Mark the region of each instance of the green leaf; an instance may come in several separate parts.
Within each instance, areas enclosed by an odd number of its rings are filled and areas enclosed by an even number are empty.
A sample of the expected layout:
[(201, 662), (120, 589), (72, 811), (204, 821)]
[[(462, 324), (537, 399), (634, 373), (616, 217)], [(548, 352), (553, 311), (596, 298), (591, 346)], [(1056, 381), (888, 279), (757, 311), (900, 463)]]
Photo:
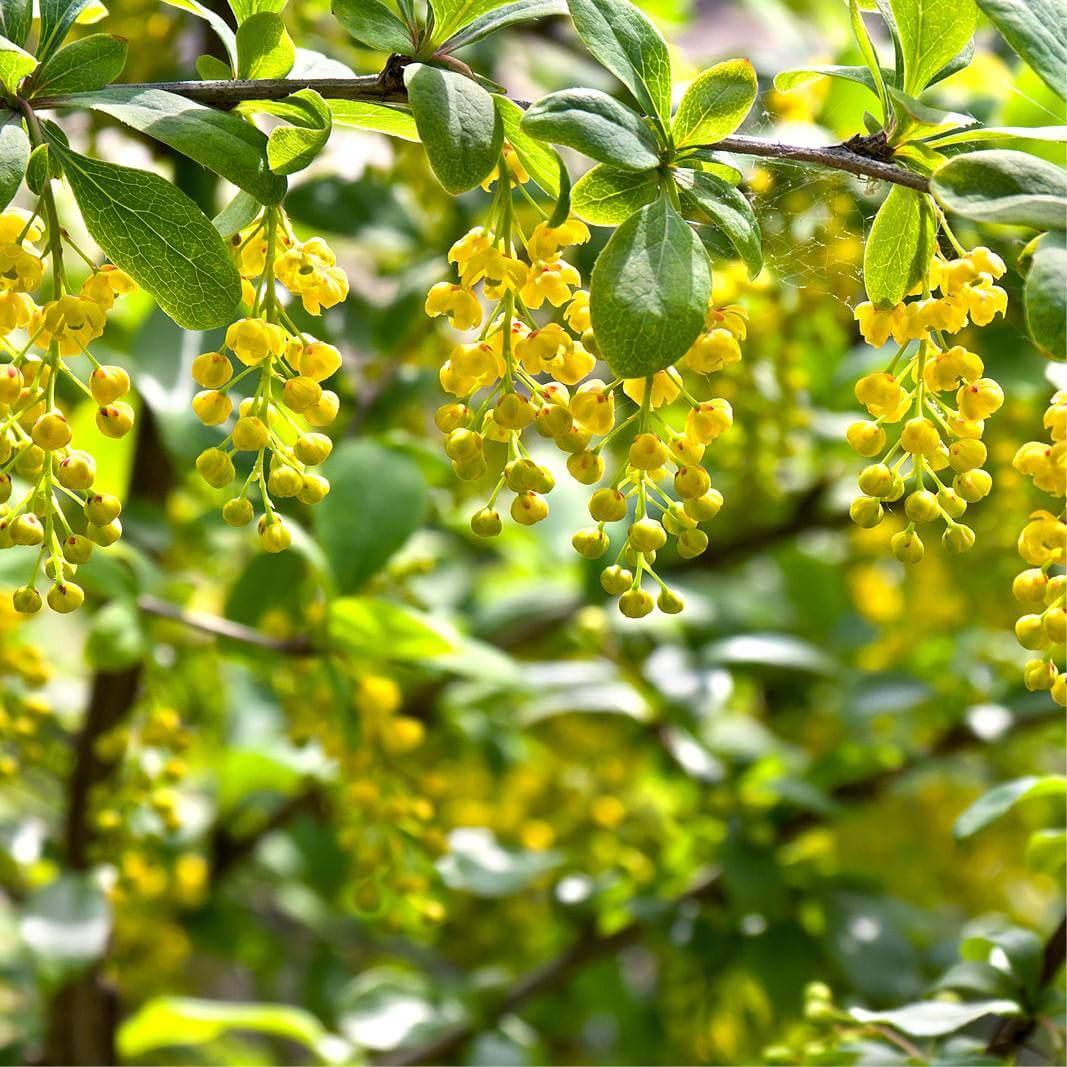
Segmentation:
[(571, 16), (576, 30), (592, 55), (619, 78), (646, 112), (656, 115), (665, 123), (669, 122), (671, 105), (671, 68), (668, 47), (663, 37), (643, 13), (627, 0), (568, 0)]
[(83, 157), (53, 141), (50, 149), (60, 156), (69, 182), (90, 235), (116, 265), (127, 271), (179, 325), (189, 329), (206, 329), (230, 322), (240, 299), (240, 278), (224, 243), (210, 221), (188, 196), (155, 174)]
[(242, 190), (213, 218), (212, 222), (216, 229), (223, 238), (229, 237), (251, 224), (261, 211), (262, 207), (261, 203), (248, 193)]
[(35, 892), (25, 903), (19, 922), (19, 933), (22, 940), (34, 955), (49, 965), (65, 968), (76, 968), (92, 962), (103, 954), (111, 931), (112, 919), (110, 906), (101, 888), (88, 874), (62, 874), (42, 889)]
[(525, 132), (541, 140), (574, 148), (597, 161), (625, 169), (643, 171), (655, 168), (659, 163), (659, 148), (645, 121), (630, 108), (604, 93), (589, 89), (572, 89), (551, 94), (533, 105), (522, 120), (521, 127)]
[(267, 157), (267, 139), (259, 130), (236, 115), (198, 104), (162, 90), (114, 86), (107, 89), (68, 98), (72, 106), (87, 107), (105, 114), (173, 148), (255, 196), (261, 203), (274, 204), (279, 203), (286, 190), (285, 180), (271, 172)]
[(557, 867), (562, 861), (562, 855), (554, 851), (531, 851), (503, 847), (497, 841), (492, 831), (483, 827), (467, 827), (452, 831), (449, 837), (449, 850), (437, 861), (437, 868), (445, 885), (452, 889), (467, 892), (477, 897), (496, 898), (509, 896), (524, 889), (540, 876)]
[(271, 170), (277, 174), (288, 175), (306, 168), (319, 154), (327, 144), (332, 128), (332, 115), (330, 107), (315, 90), (307, 88), (298, 91), (281, 101), (258, 103), (255, 108), (283, 118), (290, 124), (272, 129), (267, 142), (267, 157)]
[(325, 1059), (333, 1059), (345, 1042), (335, 1035), (330, 1035), (316, 1018), (302, 1009), (287, 1005), (213, 1001), (180, 997), (157, 997), (147, 1002), (121, 1024), (117, 1037), (118, 1050), (125, 1061), (144, 1061), (148, 1053), (165, 1048), (181, 1049), (215, 1042), (233, 1030), (265, 1034), (307, 1047)]
[(413, 116), (409, 113), (389, 106), (355, 101), (326, 100), (331, 112), (333, 124), (381, 133), (408, 141), (419, 142), (419, 136)]
[(989, 962), (997, 950), (1007, 959), (1012, 973), (1030, 993), (1034, 992), (1039, 986), (1043, 963), (1044, 947), (1042, 939), (1033, 931), (1013, 924), (997, 916), (988, 916), (967, 924), (960, 947), (960, 955), (964, 960)]
[(415, 48), (410, 29), (392, 10), (379, 0), (333, 0), (332, 9), (335, 16), (352, 37), (362, 44), (382, 52), (412, 55)]
[(672, 124), (672, 133), (677, 147), (716, 142), (736, 130), (750, 110), (758, 92), (757, 78), (752, 64), (747, 59), (732, 59), (703, 71), (688, 87), (681, 100)]
[(420, 64), (410, 64), (403, 70), (409, 101), (420, 137), (424, 144), (431, 167), (445, 189), (454, 194), (463, 192), (481, 183), (497, 167), (503, 138), (503, 126), (491, 95), (474, 81), (458, 73)]
[[(820, 65), (785, 70), (775, 76), (773, 82), (775, 88), (780, 92), (784, 92), (803, 87), (823, 77), (834, 78), (865, 86), (877, 95), (876, 85), (870, 70), (865, 66), (833, 65)], [(882, 68), (883, 78), (892, 76), (892, 72)]]
[(229, 0), (229, 5), (239, 25), (255, 14), (261, 12), (272, 12), (279, 13), (285, 8), (287, 0)]
[(431, 5), (434, 16), (432, 42), (437, 43), (446, 41), (460, 30), (492, 12), (505, 6), (506, 0), (432, 0)]
[(849, 1014), (859, 1022), (885, 1024), (914, 1037), (939, 1037), (959, 1030), (988, 1015), (1018, 1015), (1021, 1011), (1019, 1004), (1005, 998), (966, 1003), (959, 1003), (947, 1001), (926, 1001), (907, 1005), (898, 1009), (878, 1012), (859, 1008), (850, 1009)]
[(0, 84), (12, 96), (17, 95), (20, 84), (25, 77), (37, 68), (38, 62), (34, 57), (17, 46), (7, 39), (0, 37)]
[(937, 73), (964, 48), (974, 34), (977, 22), (977, 9), (974, 0), (889, 0), (899, 34), (904, 70), (903, 91), (916, 96), (929, 84)]
[(236, 70), (238, 64), (236, 38), (235, 33), (221, 16), (198, 0), (163, 0), (171, 6), (189, 12), (208, 22), (222, 42), (229, 57), (232, 69)]
[(371, 597), (341, 597), (329, 604), (328, 631), (331, 644), (353, 657), (382, 661), (417, 662), (447, 656), (459, 648), (458, 637), (438, 620), (397, 602)]
[(657, 199), (660, 187), (659, 174), (654, 171), (637, 172), (617, 169), (604, 165), (596, 165), (574, 184), (571, 200), (574, 211), (584, 220), (597, 225), (618, 226), (637, 210)]
[(1061, 97), (1067, 96), (1067, 36), (1063, 34), (1064, 18), (1061, 0), (978, 0), (979, 6), (1017, 54), (1022, 57), (1050, 88)]
[(516, 0), (483, 14), (452, 35), (440, 45), (437, 52), (446, 53), (471, 44), (497, 31), (512, 25), (555, 15), (566, 15), (568, 11), (566, 0)]
[(25, 174), (30, 154), (30, 143), (20, 117), (9, 114), (0, 126), (0, 210), (6, 208), (18, 190)]
[(957, 840), (963, 840), (973, 835), (1001, 817), (1021, 802), (1040, 797), (1061, 797), (1067, 795), (1067, 777), (1059, 775), (1029, 776), (1004, 783), (988, 791), (961, 814), (954, 825), (953, 832)]
[(938, 990), (956, 990), (980, 997), (1013, 999), (1018, 996), (1021, 987), (1012, 974), (982, 961), (974, 960), (963, 960), (950, 968), (936, 983), (934, 988)]
[(42, 63), (59, 48), (77, 17), (93, 0), (39, 0), (40, 22), (39, 39), (36, 51), (37, 60)]
[(1033, 832), (1028, 839), (1025, 852), (1025, 863), (1028, 868), (1061, 879), (1064, 866), (1067, 861), (1067, 830), (1044, 829)]
[(249, 18), (239, 26), (236, 36), (237, 64), (237, 77), (243, 79), (259, 79), (284, 78), (292, 68), (295, 58), (295, 47), (280, 16), (272, 12), (259, 12)]
[(1053, 229), (1063, 230), (1067, 216), (1067, 170), (1026, 153), (1005, 150), (987, 150), (954, 157), (933, 175), (931, 188), (937, 199), (948, 209), (978, 221), (1017, 225), (1039, 230)]
[(26, 185), (30, 191), (37, 195), (42, 193), (47, 182), (56, 177), (61, 176), (57, 171), (62, 171), (50, 154), (48, 144), (40, 144), (33, 148), (28, 161), (25, 174)]
[(203, 80), (229, 80), (234, 76), (229, 64), (212, 55), (201, 55), (195, 60), (195, 65), (198, 76)]
[(593, 329), (603, 355), (616, 374), (624, 378), (643, 377), (671, 365), (685, 353), (703, 328), (711, 287), (711, 271), (704, 248), (690, 227), (667, 201), (662, 199), (637, 211), (614, 234), (598, 257), (591, 279), (591, 312)]
[(875, 47), (870, 37), (859, 7), (857, 0), (849, 0), (850, 21), (854, 37), (869, 71), (871, 75), (872, 83), (882, 105), (882, 118), (885, 123), (890, 118), (890, 105), (885, 81)]
[(1027, 274), (1024, 289), (1024, 306), (1028, 331), (1035, 344), (1049, 357), (1061, 361), (1067, 359), (1067, 248), (1062, 235), (1047, 234), (1041, 238)]
[(127, 39), (107, 34), (94, 34), (75, 41), (57, 52), (39, 68), (34, 81), (34, 95), (55, 95), (96, 90), (108, 85), (120, 75), (125, 65), (127, 53)]
[(943, 135), (929, 142), (930, 146), (941, 147), (957, 144), (985, 142), (989, 141), (1011, 143), (1017, 141), (1067, 142), (1067, 126), (1050, 126), (1036, 127), (1012, 126), (1010, 127), (977, 127)]
[(325, 554), (331, 563), (337, 590), (344, 594), (356, 590), (375, 574), (420, 526), (427, 506), (426, 488), (419, 467), (407, 456), (371, 440), (347, 442), (337, 448), (323, 469), (332, 484), (331, 494), (314, 510), (315, 529)]
[(553, 197), (559, 197), (561, 175), (565, 171), (557, 153), (524, 131), (521, 126), (524, 112), (518, 105), (504, 96), (496, 95), (494, 101), (502, 120), (505, 138), (511, 145), (525, 169), (544, 192)]
[(93, 616), (86, 644), (86, 658), (95, 670), (114, 671), (126, 669), (141, 661), (147, 650), (142, 624), (134, 602), (129, 599), (115, 599), (103, 607)]
[(736, 253), (745, 263), (750, 275), (754, 277), (761, 271), (763, 262), (762, 241), (760, 228), (750, 204), (742, 192), (728, 182), (712, 174), (701, 171), (685, 170), (676, 172), (683, 212), (688, 217), (711, 223), (728, 238)]
[(936, 247), (936, 229), (933, 213), (924, 195), (902, 186), (894, 186), (878, 211), (867, 239), (864, 258), (864, 280), (868, 298), (878, 307), (890, 307), (900, 303), (906, 293), (925, 275)]
[(33, 0), (0, 0), (0, 35), (18, 46), (24, 45), (30, 30), (33, 18)]

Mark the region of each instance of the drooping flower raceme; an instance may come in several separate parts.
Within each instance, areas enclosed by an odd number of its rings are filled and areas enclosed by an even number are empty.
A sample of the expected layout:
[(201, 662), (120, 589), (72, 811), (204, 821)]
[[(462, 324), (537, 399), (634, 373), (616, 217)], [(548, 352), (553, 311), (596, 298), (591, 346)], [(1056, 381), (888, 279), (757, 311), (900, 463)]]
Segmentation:
[[(258, 527), (261, 544), (268, 552), (280, 552), (291, 544), (291, 533), (275, 509), (277, 499), (294, 498), (306, 505), (316, 504), (329, 493), (329, 481), (314, 470), (331, 454), (332, 440), (320, 431), (334, 422), (340, 406), (337, 394), (322, 385), (341, 368), (338, 348), (299, 331), (280, 299), (279, 284), (300, 300), (308, 313), (316, 315), (346, 299), (349, 280), (324, 240), (316, 236), (301, 244), (292, 234), (283, 211), (269, 207), (245, 229), (231, 237), (232, 250), (242, 279), (243, 303), (249, 314), (228, 327), (223, 351), (202, 353), (193, 363), (192, 375), (202, 390), (192, 400), (193, 411), (206, 426), (227, 425), (230, 432), (220, 444), (201, 453), (196, 464), (201, 476), (216, 489), (230, 486), (237, 478), (236, 453), (250, 453), (253, 463), (238, 492), (223, 504), (223, 519), (232, 526), (245, 526), (256, 517), (255, 494), (263, 505)], [(249, 377), (255, 378), (255, 390), (237, 404), (235, 420), (231, 389)]]
[(1058, 704), (1067, 706), (1067, 674), (1063, 670), (1067, 657), (1067, 512), (1063, 500), (1067, 491), (1067, 390), (1055, 394), (1043, 419), (1050, 441), (1028, 441), (1017, 450), (1012, 464), (1020, 473), (1030, 478), (1038, 489), (1060, 499), (1054, 511), (1043, 509), (1033, 512), (1018, 539), (1018, 553), (1029, 566), (1014, 579), (1013, 594), (1027, 611), (1015, 625), (1016, 636), (1023, 647), (1036, 653), (1024, 667), (1024, 682), (1030, 690), (1050, 690)]
[(959, 520), (969, 506), (988, 496), (993, 480), (983, 468), (987, 449), (981, 440), (986, 420), (1003, 405), (1003, 393), (997, 382), (986, 376), (980, 356), (948, 339), (969, 324), (984, 326), (1006, 311), (1007, 295), (995, 282), (1006, 270), (1001, 258), (981, 246), (953, 260), (933, 259), (929, 273), (909, 300), (884, 311), (864, 302), (854, 312), (866, 342), (879, 348), (891, 338), (900, 346), (886, 369), (866, 375), (856, 384), (855, 395), (871, 417), (848, 427), (847, 441), (861, 457), (874, 460), (858, 477), (861, 494), (851, 505), (851, 517), (859, 525), (869, 529), (882, 521), (885, 505), (903, 498), (907, 527), (892, 538), (892, 553), (903, 562), (915, 563), (922, 559), (925, 545), (915, 527), (936, 521), (944, 522), (942, 542), (951, 553), (971, 549), (975, 533)]
[[(78, 566), (88, 561), (96, 545), (109, 546), (121, 536), (121, 502), (114, 494), (93, 492), (97, 466), (92, 455), (76, 446), (66, 410), (57, 393), (60, 382), (67, 382), (97, 405), (96, 424), (103, 436), (123, 438), (134, 426), (135, 410), (125, 399), (131, 382), (122, 367), (99, 364), (88, 347), (103, 334), (108, 313), (118, 298), (136, 289), (127, 273), (111, 265), (97, 267), (60, 227), (50, 189), (46, 187), (32, 216), (11, 210), (0, 215), (0, 485), (0, 548), (27, 547), (36, 550), (28, 582), (14, 592), (13, 606), (26, 615), (39, 611), (44, 600), (37, 588), (42, 568), (49, 587), (46, 598), (51, 609), (63, 613), (77, 609), (85, 599), (81, 587), (73, 581)], [(90, 274), (75, 292), (62, 258), (66, 246), (90, 266)], [(38, 305), (33, 296), (45, 283), (46, 257), (50, 265), (49, 297)], [(67, 513), (73, 503), (81, 514)]]

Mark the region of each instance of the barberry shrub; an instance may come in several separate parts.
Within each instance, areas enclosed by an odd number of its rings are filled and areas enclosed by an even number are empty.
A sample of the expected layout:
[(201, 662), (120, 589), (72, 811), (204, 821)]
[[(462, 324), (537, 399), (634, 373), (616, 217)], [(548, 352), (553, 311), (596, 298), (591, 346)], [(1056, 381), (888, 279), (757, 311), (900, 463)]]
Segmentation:
[[(1063, 128), (989, 125), (934, 105), (927, 91), (971, 69), (980, 8), (1042, 82), (1062, 93), (1062, 43), (1049, 40), (1045, 1), (847, 0), (854, 64), (761, 73), (743, 56), (689, 74), (651, 18), (628, 0), (333, 0), (350, 52), (388, 57), (370, 76), (293, 43), (278, 0), (230, 0), (231, 19), (193, 0), (170, 0), (217, 37), (188, 82), (123, 83), (127, 44), (115, 34), (67, 35), (100, 14), (91, 0), (0, 1), (0, 548), (16, 553), (18, 581), (0, 599), (0, 781), (26, 774), (68, 783), (64, 828), (20, 839), (11, 898), (35, 895), (20, 937), (74, 969), (109, 954), (129, 987), (181, 968), (185, 922), (221, 878), (282, 824), (277, 813), (229, 826), (229, 781), (218, 783), (210, 842), (191, 792), (200, 742), (188, 708), (211, 711), (230, 675), (181, 636), (149, 653), (138, 630), (141, 614), (249, 647), (283, 713), (278, 756), (257, 763), (221, 728), (243, 798), (274, 786), (287, 792), (281, 815), (329, 819), (338, 912), (421, 945), (448, 921), (447, 889), (490, 899), (523, 889), (588, 844), (589, 871), (560, 881), (554, 905), (590, 907), (558, 973), (634, 939), (665, 898), (679, 906), (673, 939), (724, 943), (733, 933), (693, 927), (701, 901), (754, 899), (737, 922), (747, 939), (779, 923), (800, 941), (817, 936), (840, 903), (816, 870), (831, 851), (812, 826), (910, 763), (931, 725), (921, 721), (904, 744), (880, 717), (803, 767), (794, 738), (770, 745), (738, 709), (765, 711), (777, 690), (723, 684), (723, 666), (758, 664), (823, 679), (825, 659), (751, 635), (710, 644), (698, 668), (680, 639), (640, 662), (642, 642), (680, 616), (690, 561), (738, 555), (738, 527), (762, 544), (803, 532), (807, 511), (756, 529), (737, 517), (756, 500), (773, 512), (790, 477), (834, 482), (844, 461), (820, 453), (830, 435), (864, 460), (839, 514), (867, 563), (848, 575), (864, 620), (923, 626), (936, 610), (901, 608), (909, 563), (939, 599), (962, 555), (1008, 526), (1027, 569), (1000, 586), (1021, 604), (1022, 684), (1067, 705), (1066, 393), (1052, 395), (1041, 440), (1015, 442), (1011, 375), (987, 373), (986, 344), (1014, 313), (1051, 366), (1067, 357), (1067, 177), (1033, 148), (1064, 141)], [(533, 543), (525, 528), (564, 520), (589, 601), (611, 597), (624, 619), (578, 610), (565, 655), (595, 649), (620, 682), (607, 710), (644, 720), (643, 690), (654, 691), (656, 758), (614, 756), (612, 730), (561, 727), (542, 748), (571, 762), (525, 775), (528, 742), (493, 704), (504, 690), (533, 722), (571, 710), (583, 685), (560, 685), (417, 610), (436, 595), (453, 608), (461, 594), (424, 580), (429, 556), (399, 554), (431, 507), (464, 547)], [(465, 220), (419, 273), (415, 360), (433, 360), (435, 452), (411, 441), (408, 424), (379, 427), (390, 443), (341, 439), (373, 416), (374, 393), (411, 384), (352, 358), (358, 262), (311, 229), (288, 178), (330, 164), (335, 126), (375, 132), (403, 142), (412, 203)], [(803, 1022), (763, 1052), (767, 1062), (872, 1062), (885, 1052), (917, 1062), (998, 1062), (1015, 1055), (1047, 1014), (1052, 980), (1030, 933), (1005, 924), (963, 938), (963, 962), (941, 981), (959, 1000), (928, 997), (894, 1012), (836, 1005), (828, 985), (806, 986)], [(176, 435), (200, 483), (167, 503), (177, 513), (208, 499), (222, 519), (191, 551), (124, 506), (110, 441), (164, 432), (135, 395), (139, 369), (112, 360), (110, 343), (137, 302), (152, 302), (178, 329), (166, 335), (196, 422)], [(797, 238), (788, 213), (809, 194), (774, 169), (783, 160), (867, 180), (862, 196), (822, 226), (834, 262), (862, 261), (862, 294), (847, 325), (864, 340), (844, 365), (862, 417), (838, 421), (807, 405), (806, 390), (825, 368), (795, 346), (848, 345), (814, 293), (785, 289), (767, 230)], [(391, 1045), (353, 1007), (336, 1035), (305, 1019), (163, 1001), (127, 1024), (124, 1057), (247, 1026), (311, 1045), (322, 1060), (357, 1061), (361, 1043), (389, 1053), (427, 1023), (426, 1058), (442, 1058), (471, 1035), (467, 1021), (441, 1039), (440, 1020), (479, 1015), (497, 980), (488, 970), (462, 1009), (396, 982), (417, 1022)], [(548, 17), (565, 20), (596, 88), (569, 87), (521, 103), (477, 67), (488, 37)], [(53, 709), (47, 658), (21, 626), (70, 626), (50, 617), (106, 597), (127, 581), (139, 591), (96, 612), (87, 646), (100, 670), (84, 727)], [(757, 110), (831, 81), (863, 96), (867, 113), (840, 145), (787, 144), (741, 132)], [(85, 137), (87, 118), (115, 123), (229, 184), (227, 201), (213, 218), (173, 180), (119, 163)], [(60, 1062), (68, 1006), (111, 1019), (107, 968), (43, 977), (52, 1005), (48, 1058)], [(1064, 779), (1052, 774), (1005, 782), (962, 813), (955, 834), (967, 840), (1027, 798), (1063, 795)], [(225, 605), (193, 568), (207, 556), (226, 574), (232, 545), (259, 550)], [(1007, 1041), (950, 1037), (988, 1016), (1034, 1024)], [(541, 981), (536, 976), (484, 1014), (516, 1043), (512, 1013)], [(882, 936), (881, 917), (849, 916), (841, 957)], [(315, 900), (294, 894), (284, 907), (334, 938)], [(694, 1061), (727, 1042), (712, 1018), (692, 1046)], [(956, 664), (940, 648), (924, 666), (940, 685)], [(75, 914), (71, 948), (52, 932), (53, 912)], [(268, 857), (279, 873), (305, 862), (296, 845)], [(242, 700), (259, 730), (258, 686), (242, 676)], [(137, 521), (153, 558), (117, 543)], [(889, 639), (856, 663), (889, 672)], [(704, 701), (711, 710), (690, 732), (678, 708)], [(999, 482), (1014, 482), (1010, 522), (996, 512)], [(683, 786), (659, 782), (665, 756), (687, 774)], [(748, 592), (776, 618), (782, 590)], [(1056, 871), (1044, 827), (1028, 846)], [(198, 602), (194, 611), (142, 591), (141, 584)], [(791, 870), (768, 900), (764, 866)], [(777, 180), (790, 189), (768, 212), (759, 207)], [(881, 1006), (905, 995), (893, 985), (865, 997)], [(436, 710), (429, 710), (450, 675), (464, 679)], [(186, 568), (180, 582), (161, 578), (161, 558)], [(746, 987), (743, 1011), (760, 1016), (765, 1005)], [(708, 856), (743, 857), (724, 877)], [(1021, 511), (1029, 480), (1045, 507)], [(908, 996), (930, 988), (917, 968)], [(813, 681), (806, 713), (826, 696)], [(688, 993), (693, 973), (668, 977)]]

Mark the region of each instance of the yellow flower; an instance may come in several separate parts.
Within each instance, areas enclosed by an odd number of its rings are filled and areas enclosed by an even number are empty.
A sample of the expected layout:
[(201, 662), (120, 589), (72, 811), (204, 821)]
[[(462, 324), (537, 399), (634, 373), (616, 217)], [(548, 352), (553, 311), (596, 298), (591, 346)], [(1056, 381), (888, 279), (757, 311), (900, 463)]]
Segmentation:
[(860, 379), (855, 386), (855, 395), (858, 401), (865, 406), (870, 414), (876, 417), (884, 417), (897, 411), (902, 403), (907, 403), (908, 397), (893, 375), (883, 371), (869, 374)]
[(539, 261), (531, 268), (527, 280), (520, 290), (520, 295), (528, 307), (535, 309), (540, 308), (546, 299), (555, 307), (559, 307), (570, 300), (572, 289), (582, 284), (578, 270), (570, 264), (557, 257), (546, 261)]
[(565, 385), (574, 385), (583, 380), (594, 368), (596, 361), (593, 355), (589, 352), (580, 343), (575, 342), (570, 349), (550, 360), (546, 364), (546, 368), (557, 381)]
[(514, 353), (529, 373), (534, 375), (545, 372), (548, 361), (572, 351), (574, 343), (572, 339), (561, 326), (555, 323), (549, 323), (543, 328), (529, 332), (515, 343)]
[(855, 307), (854, 316), (864, 340), (873, 347), (882, 347), (900, 326), (903, 315), (903, 305), (888, 309), (877, 309), (871, 302), (864, 302)]
[(1067, 548), (1067, 525), (1047, 511), (1039, 510), (1031, 514), (1030, 520), (1020, 535), (1018, 542), (1018, 550), (1023, 559), (1033, 566), (1044, 566), (1050, 564), (1063, 564)]
[(975, 325), (982, 326), (988, 325), (999, 314), (1003, 316), (1006, 312), (1008, 300), (1006, 291), (1000, 287), (993, 284), (990, 276), (985, 276), (977, 283), (967, 287), (962, 291), (961, 297)]
[(44, 305), (40, 312), (36, 342), (39, 347), (46, 349), (55, 340), (62, 355), (76, 355), (103, 333), (106, 317), (105, 312), (95, 303), (80, 296), (68, 295)]
[(256, 318), (245, 318), (230, 325), (226, 334), (226, 346), (232, 350), (241, 362), (248, 366), (255, 366), (270, 357), (280, 356), (286, 349), (286, 332), (278, 325)]
[[(670, 371), (664, 370), (656, 373), (653, 377), (651, 397), (651, 407), (656, 408), (673, 402), (680, 393), (680, 384), (676, 378)], [(623, 389), (627, 396), (637, 404), (641, 404), (644, 400), (646, 388), (646, 378), (625, 379)]]
[(564, 318), (568, 326), (579, 335), (591, 328), (591, 318), (589, 308), (589, 293), (585, 290), (577, 290), (573, 295), (564, 313)]
[[(522, 164), (516, 152), (510, 144), (505, 143), (502, 150), (503, 161), (507, 168), (511, 181), (517, 184), (525, 184), (530, 180), (530, 176)], [(499, 176), (497, 167), (480, 183), (482, 189), (489, 191)]]
[(294, 245), (275, 259), (275, 271), (278, 278), (294, 295), (299, 295), (305, 308), (310, 314), (317, 315), (324, 308), (332, 307), (346, 298), (349, 290), (347, 275), (342, 268), (336, 266), (336, 259), (333, 252), (322, 238), (314, 237), (301, 244)]
[(1, 291), (0, 296), (0, 332), (5, 334), (15, 329), (22, 329), (27, 327), (33, 319), (38, 310), (31, 297), (25, 293), (9, 291)]
[(534, 228), (527, 243), (527, 251), (531, 261), (544, 261), (553, 258), (562, 247), (586, 243), (590, 238), (589, 230), (584, 223), (575, 218), (570, 218), (557, 227), (552, 227), (545, 221), (538, 223)]
[[(481, 268), (481, 277), (484, 278), (486, 295), (495, 300), (501, 299), (507, 291), (518, 292), (526, 283), (530, 272), (526, 264), (494, 248), (487, 253)], [(470, 284), (464, 277), (465, 284)]]
[(726, 327), (717, 327), (701, 334), (683, 357), (685, 365), (696, 372), (708, 374), (740, 362), (742, 356), (740, 346), (734, 334)]
[(602, 435), (610, 431), (614, 424), (614, 402), (612, 394), (606, 389), (606, 384), (598, 379), (593, 379), (581, 386), (571, 401), (571, 412), (575, 422), (593, 434)]
[(425, 301), (425, 312), (430, 317), (447, 315), (455, 329), (465, 331), (478, 327), (482, 320), (482, 308), (475, 295), (462, 287), (444, 282), (438, 282), (430, 290)]
[(974, 381), (981, 377), (984, 367), (983, 363), (978, 355), (960, 346), (956, 346), (940, 353), (933, 358), (927, 360), (924, 371), (924, 379), (928, 388), (938, 392), (958, 389), (960, 385)]
[(27, 228), (27, 223), (30, 218), (29, 213), (19, 209), (9, 208), (0, 215), (0, 245), (16, 243), (25, 230), (24, 240), (31, 242), (38, 242), (43, 234), (43, 228), (39, 221), (35, 219)]
[(39, 286), (43, 276), (44, 266), (42, 259), (17, 244), (0, 244), (0, 288), (10, 291), (27, 292), (34, 290)]

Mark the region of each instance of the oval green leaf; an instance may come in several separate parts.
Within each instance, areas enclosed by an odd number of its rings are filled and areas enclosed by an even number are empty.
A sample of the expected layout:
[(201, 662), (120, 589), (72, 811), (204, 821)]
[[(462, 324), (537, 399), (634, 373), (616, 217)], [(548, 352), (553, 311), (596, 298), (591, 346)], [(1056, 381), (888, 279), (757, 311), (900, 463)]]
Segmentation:
[(410, 64), (404, 72), (409, 101), (420, 138), (424, 143), (430, 164), (442, 185), (451, 193), (458, 194), (476, 186), (490, 174), (498, 164), (503, 138), (503, 126), (491, 95), (474, 81), (460, 74), (421, 64)]
[(586, 221), (596, 225), (619, 226), (631, 215), (657, 198), (660, 186), (659, 175), (654, 171), (637, 172), (617, 169), (606, 165), (597, 165), (580, 178), (572, 190), (572, 204), (575, 212)]
[(415, 46), (409, 29), (396, 13), (379, 0), (333, 0), (332, 10), (340, 23), (357, 41), (373, 49), (384, 52), (412, 55)]
[(753, 210), (745, 196), (731, 184), (714, 174), (693, 170), (681, 170), (675, 172), (683, 210), (688, 217), (711, 223), (727, 237), (734, 251), (745, 263), (750, 275), (754, 278), (762, 268), (763, 260), (761, 231)]
[(755, 70), (747, 59), (734, 59), (719, 64), (706, 70), (693, 81), (683, 96), (673, 120), (672, 129), (676, 147), (716, 142), (736, 130), (750, 110), (756, 98), (758, 86)]
[(711, 272), (705, 249), (689, 225), (666, 200), (661, 199), (636, 212), (615, 232), (598, 258), (591, 280), (591, 312), (593, 329), (603, 355), (616, 374), (624, 378), (643, 377), (670, 366), (685, 353), (703, 328), (711, 287)]
[(1032, 340), (1050, 358), (1060, 361), (1067, 359), (1067, 248), (1062, 235), (1047, 234), (1041, 240), (1033, 257), (1024, 288), (1024, 302), (1027, 327)]
[(40, 67), (34, 80), (34, 95), (54, 95), (95, 90), (108, 85), (120, 75), (125, 65), (128, 44), (124, 38), (106, 34), (93, 34), (74, 42), (58, 51)]
[(864, 258), (864, 279), (868, 298), (878, 307), (890, 307), (900, 303), (906, 293), (918, 283), (926, 273), (935, 250), (936, 230), (933, 214), (925, 195), (901, 186), (894, 186), (878, 211), (867, 239)]
[(116, 265), (127, 271), (177, 324), (188, 329), (208, 329), (230, 322), (240, 299), (240, 278), (221, 236), (190, 198), (158, 175), (80, 156), (53, 140), (50, 148), (61, 157), (67, 177), (90, 235)]

